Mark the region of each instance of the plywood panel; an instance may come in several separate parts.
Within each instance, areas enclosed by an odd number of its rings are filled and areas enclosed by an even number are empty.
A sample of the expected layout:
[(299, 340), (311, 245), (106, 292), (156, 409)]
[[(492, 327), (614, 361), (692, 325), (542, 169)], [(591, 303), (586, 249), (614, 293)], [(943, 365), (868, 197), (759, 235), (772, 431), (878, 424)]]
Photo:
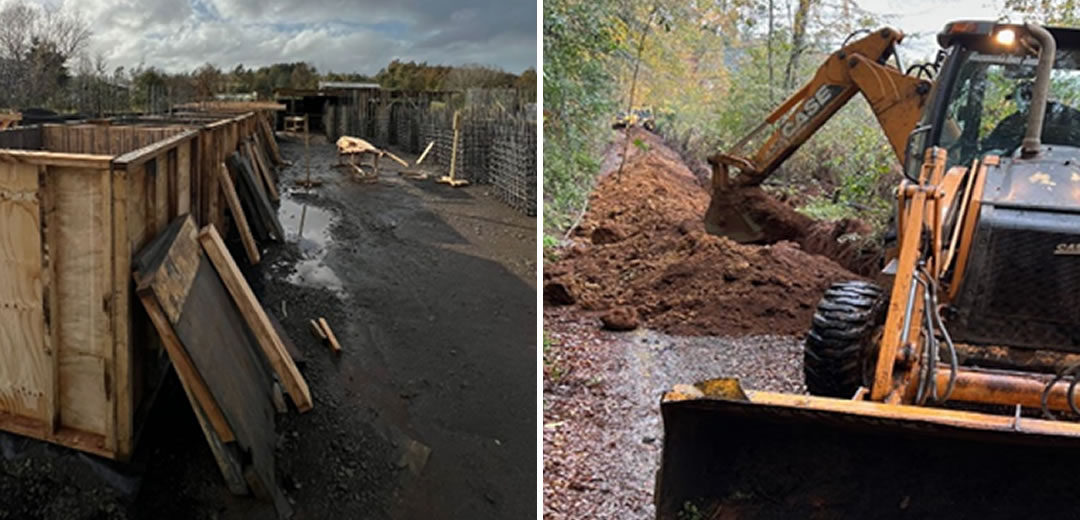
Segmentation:
[(19, 163), (0, 163), (0, 279), (0, 336), (0, 411), (20, 416), (43, 420), (46, 413), (46, 399), (50, 398), (52, 361), (46, 350), (43, 305), (42, 258), (38, 196), (38, 167)]
[(112, 278), (111, 197), (109, 187), (109, 172), (71, 168), (50, 169), (51, 192), (55, 207), (54, 219), (57, 242), (53, 250), (56, 261), (58, 308), (59, 344), (60, 416), (63, 425), (94, 433), (104, 434), (109, 416), (106, 362), (113, 347), (109, 312)]

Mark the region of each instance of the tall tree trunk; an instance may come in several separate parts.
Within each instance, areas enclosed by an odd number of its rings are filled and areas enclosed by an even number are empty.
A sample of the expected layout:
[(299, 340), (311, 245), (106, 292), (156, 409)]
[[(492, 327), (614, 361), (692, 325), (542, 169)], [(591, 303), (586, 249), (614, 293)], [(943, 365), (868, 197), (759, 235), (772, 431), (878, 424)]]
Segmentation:
[(812, 0), (798, 0), (798, 7), (794, 17), (792, 29), (792, 47), (785, 75), (785, 87), (790, 90), (794, 88), (795, 77), (798, 72), (799, 59), (804, 49), (806, 28), (810, 10), (812, 5)]
[(774, 13), (774, 0), (769, 0), (768, 7), (768, 24), (767, 47), (768, 84), (769, 100), (771, 105), (773, 101), (774, 75), (773, 58)]

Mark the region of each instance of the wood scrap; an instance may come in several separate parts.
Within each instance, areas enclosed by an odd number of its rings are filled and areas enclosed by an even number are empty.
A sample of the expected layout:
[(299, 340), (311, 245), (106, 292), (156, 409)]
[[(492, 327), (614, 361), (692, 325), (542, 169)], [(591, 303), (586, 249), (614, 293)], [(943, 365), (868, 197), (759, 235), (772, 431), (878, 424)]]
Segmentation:
[(299, 411), (304, 412), (311, 410), (313, 406), (311, 395), (307, 384), (297, 368), (261, 305), (253, 293), (214, 227), (206, 225), (199, 234), (199, 241), (239, 310), (271, 367), (283, 383)]
[(224, 163), (220, 163), (219, 168), (219, 178), (221, 187), (235, 222), (248, 259), (250, 264), (254, 265), (260, 262), (260, 253), (251, 230), (228, 171)]
[(312, 319), (310, 323), (313, 334), (321, 341), (325, 341), (328, 339), (324, 331), (319, 323)]
[(348, 136), (342, 136), (336, 142), (336, 144), (339, 156), (361, 156), (370, 154), (375, 157), (375, 163), (376, 175), (378, 170), (377, 161), (379, 157), (387, 156), (404, 167), (409, 167), (408, 163), (387, 150), (376, 147), (365, 140), (359, 138)]
[(323, 180), (314, 179), (310, 180), (301, 179), (293, 181), (295, 186), (311, 189), (310, 188), (320, 187), (323, 183)]
[(385, 149), (384, 153), (397, 163), (406, 168), (410, 166), (409, 164), (395, 155), (389, 151)]
[(326, 336), (329, 344), (334, 353), (339, 354), (342, 349), (337, 339), (325, 318), (320, 317), (318, 320), (319, 324)]
[(438, 179), (437, 182), (447, 184), (453, 187), (458, 187), (467, 186), (469, 183), (469, 181), (462, 179), (456, 179), (451, 176), (447, 175), (448, 176), (443, 176)]
[(416, 163), (417, 167), (421, 164), (433, 147), (436, 141), (431, 141), (420, 156)]
[(425, 180), (429, 178), (429, 173), (421, 170), (401, 170), (398, 175), (414, 180)]

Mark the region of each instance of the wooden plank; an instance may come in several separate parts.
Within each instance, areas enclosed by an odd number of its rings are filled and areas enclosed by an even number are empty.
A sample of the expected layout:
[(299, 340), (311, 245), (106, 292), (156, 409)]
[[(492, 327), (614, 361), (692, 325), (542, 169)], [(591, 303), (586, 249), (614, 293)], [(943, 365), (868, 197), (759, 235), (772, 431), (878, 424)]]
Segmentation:
[(177, 162), (177, 149), (173, 148), (162, 155), (158, 160), (160, 164), (164, 164), (164, 169), (166, 173), (166, 181), (168, 198), (166, 206), (168, 219), (172, 219), (178, 216), (179, 203), (178, 199), (180, 190), (178, 179)]
[(309, 388), (268, 319), (265, 312), (248, 285), (216, 230), (209, 226), (202, 229), (199, 238), (203, 247), (226, 286), (271, 366), (284, 385), (294, 403), (302, 413), (311, 409), (313, 405)]
[(45, 401), (45, 412), (43, 418), (44, 429), (50, 435), (55, 433), (60, 425), (60, 386), (58, 349), (60, 344), (59, 325), (52, 322), (58, 315), (58, 303), (56, 261), (51, 249), (58, 246), (56, 228), (50, 216), (55, 210), (51, 193), (51, 187), (47, 181), (48, 167), (38, 165), (38, 186), (39, 220), (41, 244), (43, 299), (42, 303), (44, 332), (44, 346), (46, 355), (50, 358), (49, 376), (50, 380)]
[(106, 449), (103, 436), (68, 428), (62, 427), (52, 435), (42, 435), (44, 427), (40, 421), (21, 416), (0, 412), (0, 429), (9, 432), (58, 444), (103, 457), (113, 459), (115, 454)]
[(121, 459), (126, 459), (132, 454), (134, 445), (135, 384), (143, 383), (134, 381), (135, 374), (131, 353), (132, 337), (134, 333), (130, 304), (132, 295), (129, 275), (131, 258), (134, 251), (128, 235), (123, 231), (128, 229), (128, 176), (125, 170), (111, 171), (112, 180), (113, 256), (113, 275), (112, 316), (114, 345), (113, 364), (113, 374), (115, 429), (114, 450)]
[(270, 199), (275, 202), (281, 200), (274, 180), (267, 166), (263, 163), (255, 145), (251, 142), (247, 140), (244, 144), (249, 161), (251, 161), (264, 184)]
[[(0, 233), (0, 283), (0, 340), (0, 412), (41, 421), (48, 419), (50, 403), (56, 398), (50, 394), (55, 387), (53, 358), (46, 353), (43, 300), (42, 273), (43, 260), (40, 227), (41, 209), (38, 202), (39, 176), (38, 168), (32, 165), (8, 163), (0, 165)], [(48, 433), (39, 431), (37, 435)]]
[(390, 158), (404, 167), (409, 167), (409, 164), (403, 160), (387, 150), (383, 150), (384, 153), (390, 157)]
[(218, 434), (201, 405), (189, 388), (189, 383), (183, 378), (178, 378), (192, 408), (195, 413), (196, 417), (225, 481), (229, 491), (235, 495), (246, 495), (249, 491), (245, 478), (240, 454), (236, 453), (236, 444), (226, 444)]
[(196, 174), (193, 170), (192, 165), (197, 163), (192, 161), (191, 154), (197, 143), (194, 141), (180, 145), (177, 149), (176, 156), (177, 194), (177, 214), (180, 215), (191, 213), (191, 203), (192, 181)]
[(96, 169), (109, 169), (112, 156), (38, 151), (2, 149), (0, 153), (0, 162), (22, 162), (28, 164)]
[(185, 301), (198, 268), (199, 250), (200, 246), (195, 238), (197, 228), (189, 215), (187, 219), (175, 219), (183, 223), (178, 232), (178, 237), (172, 243), (168, 255), (163, 258), (159, 264), (152, 266), (139, 266), (139, 273), (143, 280), (136, 279), (138, 291), (151, 286), (159, 306), (170, 322), (175, 324), (179, 319)]
[(137, 166), (156, 157), (166, 150), (173, 148), (187, 141), (194, 139), (198, 135), (198, 130), (189, 130), (166, 139), (150, 143), (145, 146), (122, 155), (113, 159), (113, 163), (119, 167), (126, 168)]
[(57, 315), (52, 318), (59, 328), (60, 343), (58, 347), (61, 425), (97, 434), (107, 434), (114, 407), (110, 401), (111, 387), (111, 360), (115, 346), (112, 332), (113, 256), (111, 173), (108, 169), (67, 168), (56, 167), (48, 169), (55, 211), (50, 222), (55, 224), (56, 242), (52, 244), (57, 264)]
[(325, 318), (320, 317), (318, 321), (321, 329), (322, 327), (330, 346), (334, 353), (339, 354), (342, 349), (336, 337)]
[(246, 217), (235, 189), (232, 183), (227, 169), (224, 163), (220, 163), (219, 172), (222, 189), (229, 206), (245, 249), (249, 262), (253, 265), (258, 264), (260, 260), (260, 255), (258, 247), (252, 234)]
[(320, 324), (313, 319), (309, 321), (313, 332), (313, 333), (318, 339), (325, 342), (328, 338), (325, 332)]

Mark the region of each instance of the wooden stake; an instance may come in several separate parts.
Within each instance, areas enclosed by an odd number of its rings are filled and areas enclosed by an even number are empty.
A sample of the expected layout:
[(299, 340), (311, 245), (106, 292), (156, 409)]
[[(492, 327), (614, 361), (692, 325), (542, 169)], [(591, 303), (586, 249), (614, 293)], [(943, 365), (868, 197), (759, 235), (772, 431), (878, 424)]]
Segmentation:
[(418, 166), (421, 164), (435, 144), (435, 141), (431, 141), (427, 146), (415, 164)]
[(453, 187), (469, 185), (469, 181), (455, 178), (456, 165), (456, 161), (458, 150), (460, 127), (460, 110), (455, 112), (453, 122), (454, 135), (453, 139), (451, 163), (449, 175), (441, 177), (437, 182), (448, 184)]

